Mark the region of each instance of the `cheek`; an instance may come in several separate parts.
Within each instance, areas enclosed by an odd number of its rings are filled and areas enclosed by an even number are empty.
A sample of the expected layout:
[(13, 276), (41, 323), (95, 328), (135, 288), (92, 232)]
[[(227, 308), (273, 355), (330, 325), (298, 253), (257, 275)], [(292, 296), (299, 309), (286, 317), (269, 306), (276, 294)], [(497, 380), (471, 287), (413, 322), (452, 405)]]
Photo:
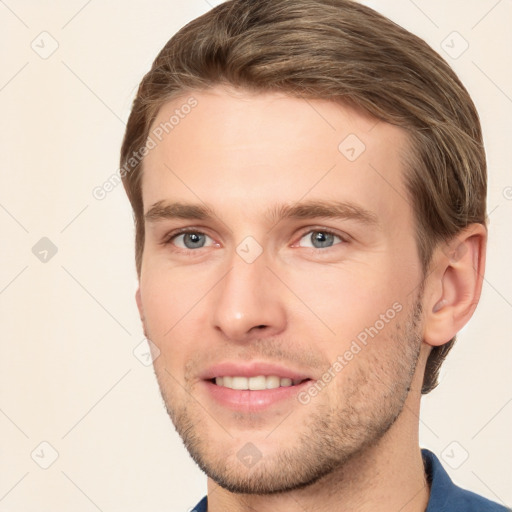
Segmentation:
[(155, 268), (142, 274), (140, 285), (141, 299), (144, 311), (145, 325), (148, 336), (160, 351), (160, 358), (154, 363), (164, 364), (168, 367), (172, 366), (179, 367), (178, 362), (186, 347), (197, 334), (193, 330), (193, 325), (201, 325), (201, 319), (196, 318), (200, 308), (201, 298), (205, 296), (207, 289), (203, 289), (197, 280), (184, 278), (181, 272), (163, 271)]
[[(307, 322), (313, 327), (313, 313), (318, 319), (317, 325), (325, 335), (326, 340), (336, 340), (336, 350), (341, 349), (363, 330), (375, 324), (388, 310), (402, 306), (405, 299), (406, 283), (413, 278), (398, 271), (392, 261), (381, 261), (377, 264), (358, 263), (360, 264), (336, 268), (332, 266), (317, 269), (314, 273), (308, 272), (308, 278), (304, 279), (305, 272), (290, 273), (288, 280), (292, 289), (301, 302), (297, 307), (298, 323), (302, 322), (307, 312)], [(311, 311), (304, 312), (304, 306)], [(395, 316), (393, 312), (389, 316)]]
[(185, 268), (173, 268), (161, 263), (155, 258), (152, 262), (147, 264), (142, 273), (140, 283), (141, 297), (146, 319), (151, 326), (158, 327), (157, 336), (167, 333), (176, 323), (180, 321), (208, 291), (208, 283), (200, 273), (194, 271), (193, 267)]

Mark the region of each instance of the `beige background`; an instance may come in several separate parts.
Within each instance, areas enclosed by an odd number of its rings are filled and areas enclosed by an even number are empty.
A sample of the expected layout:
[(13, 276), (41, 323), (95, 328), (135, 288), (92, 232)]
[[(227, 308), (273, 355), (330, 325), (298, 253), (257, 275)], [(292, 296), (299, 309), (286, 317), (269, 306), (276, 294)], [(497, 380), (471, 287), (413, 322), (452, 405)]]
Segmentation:
[[(99, 201), (91, 193), (115, 172), (123, 130), (135, 89), (161, 47), (180, 26), (209, 9), (214, 2), (205, 0), (46, 1), (0, 0), (2, 62), (0, 67), (1, 149), (0, 225), (1, 237), (0, 294), (1, 330), (0, 384), (0, 512), (184, 511), (192, 508), (206, 490), (206, 479), (187, 455), (164, 410), (151, 368), (142, 364), (133, 351), (144, 361), (143, 337), (133, 297), (136, 286), (132, 248), (133, 231), (130, 208), (120, 185)], [(377, 0), (368, 3), (423, 38), (448, 59), (473, 95), (482, 117), (489, 163), (489, 195), (490, 239), (487, 271), (481, 304), (443, 368), (441, 386), (424, 400), (421, 419), (421, 444), (437, 453), (456, 482), (492, 499), (512, 505), (511, 473), (512, 389), (511, 365), (512, 283), (509, 261), (512, 220), (511, 128), (512, 108), (511, 38), (512, 4), (511, 0)], [(44, 236), (59, 250), (53, 255)]]

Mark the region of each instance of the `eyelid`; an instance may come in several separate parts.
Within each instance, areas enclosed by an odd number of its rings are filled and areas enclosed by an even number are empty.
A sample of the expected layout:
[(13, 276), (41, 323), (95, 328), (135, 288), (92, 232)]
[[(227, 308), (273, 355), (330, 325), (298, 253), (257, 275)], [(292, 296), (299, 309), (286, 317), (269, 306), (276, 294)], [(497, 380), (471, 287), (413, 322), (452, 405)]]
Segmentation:
[[(174, 239), (183, 234), (194, 233), (204, 235), (208, 237), (213, 240), (213, 237), (207, 234), (204, 229), (190, 226), (192, 227), (186, 227), (177, 229), (166, 233), (162, 238), (161, 244), (167, 245), (172, 243)], [(195, 252), (197, 250), (190, 249), (186, 249), (178, 247), (176, 248), (185, 251), (187, 250)]]
[[(348, 234), (339, 232), (336, 230), (322, 226), (308, 226), (300, 231), (299, 235), (294, 238), (298, 241), (293, 243), (292, 247), (302, 247), (297, 245), (304, 236), (313, 232), (320, 232), (330, 234), (339, 237), (343, 243), (349, 243), (352, 239)], [(190, 233), (195, 233), (204, 235), (208, 237), (212, 240), (215, 240), (206, 232), (207, 229), (195, 226), (187, 226), (189, 227), (179, 228), (166, 233), (162, 238), (162, 245), (167, 245), (172, 243), (174, 239), (183, 234)], [(175, 246), (178, 251), (198, 252), (198, 249), (189, 249)], [(308, 248), (323, 252), (335, 246), (325, 248)], [(214, 242), (214, 245), (218, 245), (218, 242)], [(341, 245), (338, 243), (334, 245)], [(205, 248), (204, 246), (199, 249)]]
[[(344, 232), (340, 232), (331, 228), (320, 226), (316, 226), (312, 227), (308, 227), (299, 233), (296, 244), (306, 235), (313, 232), (320, 232), (330, 234), (339, 237), (343, 243), (348, 243), (353, 239), (349, 235)], [(326, 248), (322, 249), (315, 248), (316, 250), (325, 251)], [(334, 245), (339, 245), (338, 243)]]

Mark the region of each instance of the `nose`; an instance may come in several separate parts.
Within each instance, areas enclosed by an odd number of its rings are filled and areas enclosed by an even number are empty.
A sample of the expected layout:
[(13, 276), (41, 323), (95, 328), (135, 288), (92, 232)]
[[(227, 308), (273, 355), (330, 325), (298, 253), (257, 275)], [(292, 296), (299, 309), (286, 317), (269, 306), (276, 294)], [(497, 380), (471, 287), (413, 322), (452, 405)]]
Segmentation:
[(254, 262), (248, 263), (235, 254), (233, 258), (231, 268), (216, 288), (215, 293), (212, 298), (214, 304), (212, 321), (215, 329), (221, 332), (226, 339), (237, 342), (247, 342), (258, 338), (275, 336), (282, 332), (286, 327), (287, 318), (285, 306), (285, 292), (273, 273), (267, 268), (268, 260), (262, 255)]

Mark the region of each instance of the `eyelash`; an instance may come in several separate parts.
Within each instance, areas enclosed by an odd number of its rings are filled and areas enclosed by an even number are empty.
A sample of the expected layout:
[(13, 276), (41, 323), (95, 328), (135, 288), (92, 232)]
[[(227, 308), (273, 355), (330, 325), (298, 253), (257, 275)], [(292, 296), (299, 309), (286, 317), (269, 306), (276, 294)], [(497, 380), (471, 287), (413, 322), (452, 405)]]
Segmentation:
[[(349, 235), (342, 235), (334, 231), (327, 228), (317, 227), (309, 228), (301, 233), (298, 239), (299, 241), (307, 234), (315, 232), (320, 232), (328, 235), (332, 235), (339, 238), (342, 241), (330, 247), (324, 248), (304, 247), (317, 254), (322, 253), (326, 253), (328, 249), (333, 249), (335, 246), (349, 243)], [(171, 245), (174, 239), (183, 234), (192, 233), (210, 236), (199, 229), (191, 227), (189, 228), (184, 228), (167, 234), (164, 238), (162, 242), (163, 245)], [(174, 250), (181, 253), (185, 254), (198, 253), (201, 248), (195, 249), (186, 249), (175, 247)]]
[[(203, 232), (199, 229), (190, 227), (192, 228), (183, 228), (177, 231), (173, 231), (165, 236), (162, 242), (164, 246), (171, 245), (173, 240), (179, 236), (183, 234), (189, 233), (200, 234), (208, 236), (207, 234)], [(175, 247), (174, 250), (179, 253), (190, 254), (199, 252), (198, 249), (186, 249)]]

